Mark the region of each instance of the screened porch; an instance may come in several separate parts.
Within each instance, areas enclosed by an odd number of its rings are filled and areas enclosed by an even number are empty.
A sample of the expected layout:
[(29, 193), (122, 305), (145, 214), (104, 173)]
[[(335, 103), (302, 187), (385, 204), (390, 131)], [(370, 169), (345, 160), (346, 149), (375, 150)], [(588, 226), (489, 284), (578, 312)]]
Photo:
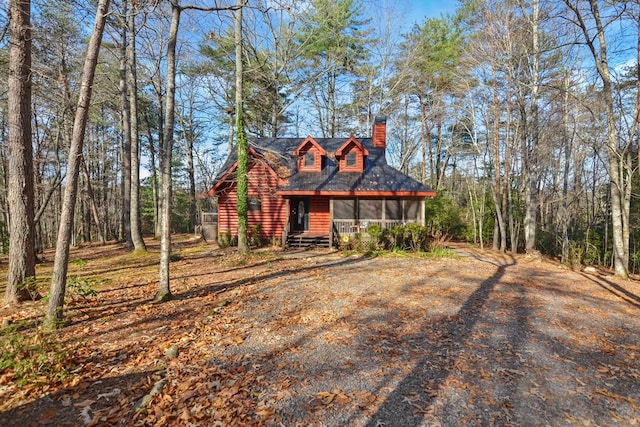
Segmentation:
[(351, 199), (332, 199), (330, 204), (333, 232), (338, 238), (345, 235), (351, 235), (357, 233), (365, 233), (368, 227), (372, 225), (379, 225), (383, 230), (398, 225), (403, 225), (409, 223), (415, 223), (424, 224), (424, 198), (353, 198)]

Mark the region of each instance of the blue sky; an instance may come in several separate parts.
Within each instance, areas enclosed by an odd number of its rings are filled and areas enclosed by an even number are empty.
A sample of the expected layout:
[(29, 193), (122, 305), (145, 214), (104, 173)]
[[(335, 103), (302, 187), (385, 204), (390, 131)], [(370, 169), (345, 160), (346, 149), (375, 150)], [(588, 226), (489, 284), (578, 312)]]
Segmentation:
[[(459, 4), (457, 0), (405, 0), (407, 11), (407, 17), (409, 21), (414, 23), (423, 21), (425, 17), (438, 17), (444, 13), (452, 13)], [(400, 4), (404, 0), (399, 0)]]

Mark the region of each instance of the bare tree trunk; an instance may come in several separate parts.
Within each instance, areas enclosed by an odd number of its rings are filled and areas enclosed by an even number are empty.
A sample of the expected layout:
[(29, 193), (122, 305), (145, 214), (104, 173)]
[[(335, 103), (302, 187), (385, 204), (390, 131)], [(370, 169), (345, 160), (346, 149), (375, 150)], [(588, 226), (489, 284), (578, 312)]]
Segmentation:
[(102, 231), (102, 224), (100, 219), (91, 181), (90, 175), (86, 163), (83, 158), (82, 167), (86, 182), (88, 195), (90, 204), (91, 213), (95, 222), (99, 240), (102, 245), (106, 244), (106, 241)]
[(31, 5), (30, 0), (11, 0), (9, 6), (10, 48), (9, 55), (8, 96), (8, 119), (9, 131), (8, 146), (9, 168), (7, 192), (7, 199), (9, 207), (9, 264), (6, 289), (4, 299), (6, 304), (14, 304), (30, 298), (34, 283), (28, 283), (29, 278), (35, 278), (35, 241), (33, 167), (31, 113), (31, 36), (30, 15)]
[(156, 165), (156, 151), (154, 146), (153, 137), (151, 130), (151, 126), (147, 115), (145, 116), (147, 127), (150, 163), (151, 175), (151, 185), (153, 205), (153, 222), (154, 236), (159, 237), (159, 229), (158, 225), (159, 215), (159, 210), (158, 177)]
[[(157, 70), (158, 79), (157, 83), (156, 92), (158, 107), (158, 153), (160, 158), (160, 153), (163, 149), (165, 142), (164, 118), (165, 114), (163, 107), (162, 84), (159, 70)], [(161, 230), (161, 213), (163, 200), (161, 194), (161, 178), (156, 175), (155, 187), (156, 189), (156, 196), (155, 200), (156, 216), (155, 229), (154, 233), (156, 238), (161, 238), (162, 231)], [(159, 158), (158, 163), (158, 169), (161, 170), (161, 161)], [(152, 140), (150, 140), (151, 145)]]
[(562, 245), (561, 258), (563, 263), (569, 263), (569, 224), (570, 220), (568, 194), (570, 174), (571, 157), (573, 150), (573, 135), (569, 136), (569, 94), (570, 74), (566, 72), (564, 79), (563, 126), (564, 164), (562, 182), (562, 194), (561, 215), (560, 215), (562, 231)]
[(52, 279), (47, 310), (45, 319), (49, 326), (55, 326), (63, 318), (63, 312), (71, 235), (73, 224), (80, 164), (82, 157), (82, 150), (91, 97), (93, 82), (104, 28), (110, 0), (100, 0), (97, 7), (94, 28), (91, 36), (83, 69), (80, 91), (75, 117), (72, 137), (67, 166), (66, 183), (62, 205), (62, 209), (58, 234)]
[[(186, 138), (187, 148), (187, 171), (189, 183), (189, 219), (190, 231), (194, 231), (197, 224), (197, 214), (196, 191), (195, 177), (194, 154), (194, 145), (193, 134)], [(193, 116), (190, 118), (191, 126), (193, 126)], [(191, 115), (193, 114), (191, 109)]]
[(130, 220), (131, 240), (136, 251), (146, 251), (146, 246), (142, 236), (141, 227), (140, 188), (140, 152), (138, 120), (137, 73), (135, 15), (135, 5), (132, 5), (127, 18), (127, 30), (129, 34), (129, 45), (127, 51), (128, 67), (128, 71), (127, 75), (128, 79), (130, 114), (130, 135), (131, 145), (130, 150), (131, 154), (130, 171), (131, 169), (130, 190)]
[[(492, 193), (496, 215), (497, 234), (494, 230), (493, 249), (502, 252), (506, 251), (506, 227), (501, 203), (502, 199), (502, 192), (507, 190), (501, 187), (500, 137), (499, 133), (500, 125), (500, 111), (495, 64), (492, 65), (493, 77), (493, 158), (494, 180), (494, 185)], [(500, 244), (497, 243), (500, 239)]]
[(532, 138), (530, 150), (526, 150), (531, 157), (528, 163), (530, 169), (527, 173), (527, 178), (525, 195), (526, 207), (524, 224), (525, 244), (525, 252), (535, 251), (536, 245), (537, 217), (538, 193), (539, 167), (538, 163), (540, 160), (538, 155), (539, 149), (538, 145), (540, 132), (539, 125), (539, 59), (540, 55), (539, 44), (539, 0), (532, 0), (532, 69), (531, 73), (532, 77), (531, 101), (532, 113)]
[(161, 183), (161, 195), (162, 205), (160, 213), (161, 233), (161, 241), (159, 287), (154, 299), (157, 302), (163, 302), (172, 298), (170, 287), (170, 262), (171, 240), (172, 172), (172, 156), (174, 137), (175, 113), (176, 69), (176, 45), (181, 13), (181, 9), (177, 1), (172, 1), (172, 14), (167, 47), (167, 91), (166, 95), (164, 132), (160, 155)]
[[(132, 136), (131, 121), (131, 115), (128, 91), (133, 90), (127, 86), (128, 77), (127, 54), (127, 35), (128, 31), (125, 19), (122, 26), (121, 45), (119, 48), (120, 62), (119, 76), (120, 102), (123, 138), (122, 141), (122, 167), (121, 172), (122, 198), (121, 221), (123, 233), (123, 238), (126, 247), (133, 247), (133, 243), (131, 233), (131, 167), (132, 147), (131, 140)], [(127, 1), (123, 2), (123, 15), (127, 15)]]
[[(627, 188), (631, 183), (626, 175), (627, 167), (624, 163), (631, 158), (618, 148), (616, 129), (616, 117), (614, 108), (613, 85), (608, 64), (607, 45), (605, 34), (605, 25), (601, 20), (598, 0), (588, 0), (592, 16), (587, 18), (593, 18), (593, 29), (595, 36), (590, 33), (591, 27), (591, 19), (585, 20), (585, 11), (580, 9), (569, 0), (564, 0), (565, 4), (574, 14), (576, 18), (576, 24), (583, 33), (585, 42), (593, 58), (595, 67), (602, 81), (602, 94), (604, 99), (607, 127), (607, 151), (609, 162), (611, 209), (611, 214), (613, 246), (613, 264), (616, 276), (623, 278), (628, 278), (628, 241), (625, 242), (625, 227), (629, 226), (629, 212), (626, 207), (628, 202), (625, 198), (630, 194)], [(598, 44), (596, 48), (596, 39)]]

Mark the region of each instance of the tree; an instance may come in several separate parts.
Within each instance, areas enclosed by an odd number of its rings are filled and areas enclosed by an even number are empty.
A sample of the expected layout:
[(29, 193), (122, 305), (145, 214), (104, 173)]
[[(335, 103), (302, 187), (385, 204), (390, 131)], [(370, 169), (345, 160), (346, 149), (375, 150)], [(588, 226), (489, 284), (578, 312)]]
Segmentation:
[[(630, 138), (625, 138), (617, 133), (617, 117), (615, 109), (614, 92), (614, 84), (609, 65), (609, 55), (606, 35), (609, 22), (603, 20), (600, 4), (597, 0), (578, 1), (564, 0), (566, 6), (571, 15), (567, 17), (577, 28), (582, 35), (583, 41), (587, 47), (602, 85), (602, 100), (604, 104), (606, 121), (606, 148), (608, 160), (608, 171), (610, 179), (611, 212), (613, 247), (613, 259), (615, 274), (623, 278), (628, 278), (629, 254), (629, 239), (630, 219), (629, 212), (632, 174), (630, 150), (631, 145), (635, 138), (635, 132), (631, 133)], [(618, 19), (619, 13), (616, 7), (624, 8), (627, 2), (612, 5), (614, 19)], [(634, 111), (638, 111), (638, 99)], [(623, 141), (622, 147), (618, 143), (619, 139)]]
[(346, 119), (351, 118), (345, 108), (348, 94), (346, 90), (350, 82), (350, 77), (357, 76), (366, 58), (369, 31), (362, 29), (370, 21), (362, 18), (363, 10), (354, 0), (312, 0), (310, 6), (301, 21), (298, 36), (302, 57), (306, 62), (305, 78), (309, 87), (308, 93), (312, 104), (317, 113), (317, 125), (323, 137), (335, 137), (344, 130)]
[(421, 181), (430, 183), (436, 190), (440, 189), (446, 163), (443, 131), (446, 126), (445, 120), (454, 114), (447, 114), (447, 98), (451, 99), (455, 91), (455, 86), (462, 75), (459, 71), (463, 42), (462, 32), (453, 17), (430, 18), (420, 25), (415, 26), (409, 34), (405, 35), (396, 67), (403, 70), (402, 83), (398, 82), (405, 92), (418, 100), (420, 113), (422, 162), (421, 169)]
[(133, 247), (131, 228), (132, 221), (131, 216), (131, 197), (132, 191), (131, 187), (132, 133), (131, 125), (132, 123), (129, 93), (138, 89), (129, 87), (130, 65), (127, 60), (127, 36), (129, 35), (127, 17), (128, 13), (127, 2), (126, 0), (122, 2), (122, 12), (119, 21), (119, 27), (121, 38), (118, 50), (119, 60), (120, 65), (119, 70), (119, 79), (120, 105), (122, 128), (121, 161), (122, 165), (121, 172), (121, 193), (122, 205), (121, 212), (120, 237), (125, 243), (126, 247)]
[(109, 5), (109, 0), (100, 0), (97, 6), (95, 21), (88, 47), (83, 70), (80, 92), (77, 105), (67, 166), (66, 183), (62, 205), (62, 212), (58, 234), (53, 272), (49, 296), (49, 300), (45, 318), (47, 323), (51, 326), (55, 326), (63, 317), (64, 298), (66, 285), (71, 234), (73, 224), (80, 164), (82, 160), (82, 150), (90, 104), (94, 77)]
[(248, 224), (248, 149), (246, 136), (243, 121), (243, 48), (242, 25), (242, 8), (246, 0), (237, 0), (237, 9), (235, 12), (235, 46), (236, 68), (236, 139), (237, 159), (238, 165), (236, 170), (237, 180), (237, 203), (238, 225), (238, 251), (243, 254), (248, 253), (249, 249), (247, 234)]
[(167, 83), (166, 87), (164, 129), (163, 140), (159, 151), (160, 173), (160, 199), (162, 200), (160, 214), (160, 233), (161, 241), (159, 287), (154, 299), (155, 302), (164, 302), (172, 298), (170, 287), (170, 262), (171, 240), (172, 157), (174, 138), (175, 116), (176, 70), (176, 45), (182, 9), (177, 0), (171, 0), (171, 20), (167, 44)]
[(142, 237), (141, 224), (140, 191), (140, 152), (138, 114), (138, 93), (137, 70), (136, 43), (136, 27), (135, 23), (136, 11), (136, 4), (133, 3), (127, 17), (127, 29), (129, 36), (129, 44), (127, 50), (127, 71), (129, 94), (130, 123), (131, 157), (130, 167), (131, 171), (130, 188), (131, 192), (130, 199), (130, 203), (131, 211), (130, 216), (131, 226), (130, 224), (132, 242), (136, 251), (146, 251), (146, 246)]
[(5, 303), (12, 304), (29, 298), (34, 284), (28, 285), (29, 278), (35, 278), (35, 247), (34, 202), (31, 113), (31, 51), (30, 0), (10, 0), (9, 6), (10, 47), (9, 58), (8, 93), (9, 145), (8, 191), (7, 198), (9, 208), (10, 222), (9, 263)]

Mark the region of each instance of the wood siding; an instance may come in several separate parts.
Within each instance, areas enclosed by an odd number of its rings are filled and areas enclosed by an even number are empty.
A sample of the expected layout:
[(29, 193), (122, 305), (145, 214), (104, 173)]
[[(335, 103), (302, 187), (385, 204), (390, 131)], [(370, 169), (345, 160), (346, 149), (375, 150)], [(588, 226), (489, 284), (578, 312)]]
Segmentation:
[(314, 234), (319, 234), (324, 235), (329, 234), (331, 225), (331, 219), (329, 197), (311, 197), (309, 203), (309, 233)]
[[(322, 153), (313, 146), (314, 145), (309, 144), (309, 148), (305, 151), (301, 150), (300, 152), (300, 156), (298, 159), (298, 170), (302, 172), (320, 172), (322, 169)], [(305, 163), (305, 156), (309, 153), (314, 153), (314, 162), (313, 166), (307, 166)]]
[(379, 148), (386, 149), (386, 120), (384, 121), (378, 121), (374, 122), (373, 133), (372, 140), (373, 138), (374, 147)]
[[(349, 149), (340, 159), (340, 164), (339, 168), (341, 172), (362, 172), (364, 168), (364, 157), (362, 152), (358, 148), (354, 146)], [(356, 162), (355, 166), (347, 166), (347, 162), (346, 158), (348, 154), (353, 151), (354, 151), (356, 155)]]
[[(281, 236), (285, 226), (287, 216), (285, 200), (276, 194), (278, 180), (261, 161), (251, 164), (248, 173), (248, 192), (249, 198), (260, 198), (261, 209), (248, 211), (248, 222), (249, 230), (257, 224), (261, 223), (262, 237), (268, 238)], [(229, 189), (219, 196), (218, 203), (218, 237), (230, 230), (233, 236), (237, 236), (237, 188), (235, 182)]]

